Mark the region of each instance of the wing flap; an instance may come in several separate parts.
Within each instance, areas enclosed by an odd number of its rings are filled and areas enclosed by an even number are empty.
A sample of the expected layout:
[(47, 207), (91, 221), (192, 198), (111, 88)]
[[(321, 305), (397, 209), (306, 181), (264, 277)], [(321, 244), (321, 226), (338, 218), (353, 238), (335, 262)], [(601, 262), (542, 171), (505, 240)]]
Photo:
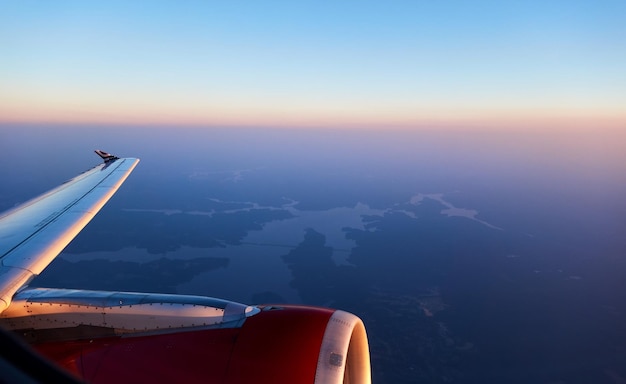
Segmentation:
[(15, 292), (43, 270), (87, 224), (118, 189), (140, 160), (132, 158), (123, 158), (108, 161), (80, 175), (58, 187), (22, 205), (0, 217), (0, 312), (6, 308)]

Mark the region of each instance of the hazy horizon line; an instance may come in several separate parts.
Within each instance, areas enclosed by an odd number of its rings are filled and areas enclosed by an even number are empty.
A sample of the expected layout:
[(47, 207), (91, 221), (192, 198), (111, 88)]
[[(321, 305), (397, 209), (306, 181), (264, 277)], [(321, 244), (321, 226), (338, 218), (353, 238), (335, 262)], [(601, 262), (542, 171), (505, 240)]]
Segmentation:
[(515, 119), (489, 118), (483, 119), (443, 118), (421, 119), (405, 121), (398, 121), (378, 119), (358, 119), (339, 121), (308, 119), (304, 118), (298, 120), (288, 119), (284, 121), (258, 119), (258, 121), (200, 120), (152, 119), (83, 119), (72, 120), (58, 119), (8, 119), (0, 117), (0, 127), (21, 126), (59, 126), (72, 127), (87, 126), (96, 127), (100, 126), (117, 127), (152, 128), (174, 128), (205, 129), (218, 128), (241, 129), (275, 129), (308, 130), (407, 131), (446, 131), (479, 132), (483, 131), (494, 132), (534, 132), (548, 130), (562, 132), (626, 132), (626, 117), (601, 116), (541, 117), (528, 116)]

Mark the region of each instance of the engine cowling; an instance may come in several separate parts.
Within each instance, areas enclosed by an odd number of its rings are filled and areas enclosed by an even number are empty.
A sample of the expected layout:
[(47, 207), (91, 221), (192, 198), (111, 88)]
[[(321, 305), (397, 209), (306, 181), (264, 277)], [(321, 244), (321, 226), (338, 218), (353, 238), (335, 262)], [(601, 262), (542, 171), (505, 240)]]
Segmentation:
[(34, 345), (41, 353), (88, 382), (96, 383), (153, 382), (187, 382), (243, 383), (256, 382), (287, 383), (371, 383), (370, 359), (366, 332), (362, 322), (358, 317), (344, 311), (313, 307), (284, 305), (258, 306), (260, 311), (246, 318), (241, 326), (222, 328), (191, 328), (164, 330), (157, 332), (82, 338), (78, 336), (72, 340), (39, 342)]

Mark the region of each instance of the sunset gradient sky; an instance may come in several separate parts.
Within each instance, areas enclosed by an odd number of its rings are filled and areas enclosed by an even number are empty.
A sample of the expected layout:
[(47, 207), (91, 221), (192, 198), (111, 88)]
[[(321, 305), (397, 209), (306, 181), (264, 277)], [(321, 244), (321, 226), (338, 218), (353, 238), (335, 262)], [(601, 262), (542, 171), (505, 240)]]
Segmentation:
[(0, 123), (125, 124), (157, 125), (402, 128), (462, 127), (566, 129), (626, 129), (626, 1), (567, 1), (393, 1), (344, 1), (338, 2), (306, 1), (144, 1), (0, 1)]

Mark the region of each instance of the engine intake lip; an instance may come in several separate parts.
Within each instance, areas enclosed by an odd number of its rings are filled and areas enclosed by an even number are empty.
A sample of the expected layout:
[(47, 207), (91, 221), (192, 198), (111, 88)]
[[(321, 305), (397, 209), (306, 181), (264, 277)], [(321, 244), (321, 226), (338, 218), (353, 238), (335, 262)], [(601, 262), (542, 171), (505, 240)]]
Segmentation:
[(371, 371), (369, 350), (366, 332), (362, 320), (356, 316), (344, 311), (336, 310), (329, 320), (323, 338), (317, 365), (315, 383), (371, 383)]

